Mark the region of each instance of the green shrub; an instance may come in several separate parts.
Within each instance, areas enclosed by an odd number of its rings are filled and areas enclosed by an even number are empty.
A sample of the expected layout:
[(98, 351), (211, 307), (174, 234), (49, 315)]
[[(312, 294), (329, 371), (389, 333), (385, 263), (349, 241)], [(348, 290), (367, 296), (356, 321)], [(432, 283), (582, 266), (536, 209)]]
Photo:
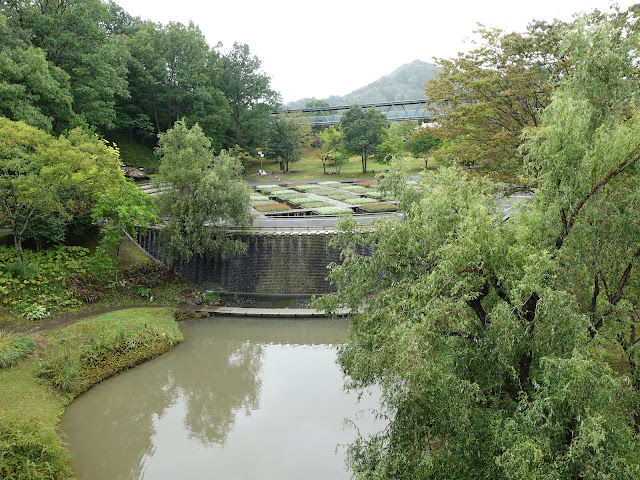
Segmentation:
[(50, 315), (45, 306), (34, 303), (25, 307), (22, 311), (22, 316), (30, 320), (34, 320), (41, 319), (45, 318)]
[(8, 331), (0, 330), (0, 368), (7, 368), (18, 363), (34, 351), (34, 344), (27, 335), (16, 335)]

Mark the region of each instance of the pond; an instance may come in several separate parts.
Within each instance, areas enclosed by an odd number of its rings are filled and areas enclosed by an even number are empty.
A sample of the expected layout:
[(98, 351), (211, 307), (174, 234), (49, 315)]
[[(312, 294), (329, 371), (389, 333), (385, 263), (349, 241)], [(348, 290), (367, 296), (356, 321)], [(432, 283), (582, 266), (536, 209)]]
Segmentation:
[(163, 356), (101, 383), (76, 400), (64, 414), (62, 424), (75, 460), (74, 468), (78, 479), (240, 479), (349, 479), (344, 466), (344, 445), (355, 439), (356, 429), (342, 426), (345, 418), (353, 419), (362, 433), (370, 433), (383, 427), (370, 412), (378, 403), (378, 393), (366, 396), (358, 403), (356, 395), (342, 391), (343, 379), (336, 362), (336, 346), (344, 340), (348, 327), (345, 320), (210, 317), (181, 323), (187, 340)]

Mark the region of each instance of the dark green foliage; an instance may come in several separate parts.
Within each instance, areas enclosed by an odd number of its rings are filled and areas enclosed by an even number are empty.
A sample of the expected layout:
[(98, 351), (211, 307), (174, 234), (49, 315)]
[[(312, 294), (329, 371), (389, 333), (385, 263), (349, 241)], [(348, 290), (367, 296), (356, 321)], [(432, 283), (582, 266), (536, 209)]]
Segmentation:
[(34, 349), (34, 344), (27, 335), (15, 335), (6, 331), (0, 330), (0, 368), (5, 368), (10, 367), (18, 363), (27, 356), (32, 353)]
[(375, 153), (378, 146), (382, 141), (383, 137), (388, 125), (385, 115), (374, 108), (363, 109), (357, 105), (353, 105), (343, 116), (340, 122), (340, 127), (343, 133), (342, 140), (342, 148), (349, 153), (361, 156), (362, 172), (366, 174), (367, 168), (367, 160), (369, 156)]

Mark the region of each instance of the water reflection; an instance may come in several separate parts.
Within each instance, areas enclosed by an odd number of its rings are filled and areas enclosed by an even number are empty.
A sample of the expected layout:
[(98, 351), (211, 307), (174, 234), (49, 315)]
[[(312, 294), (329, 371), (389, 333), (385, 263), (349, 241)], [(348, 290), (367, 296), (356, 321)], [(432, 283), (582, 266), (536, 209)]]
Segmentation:
[(188, 340), (168, 354), (97, 386), (71, 405), (63, 418), (63, 429), (69, 437), (70, 448), (77, 461), (76, 474), (78, 479), (245, 478), (263, 478), (267, 469), (271, 478), (350, 478), (342, 469), (342, 459), (334, 454), (336, 444), (351, 441), (354, 432), (341, 432), (340, 422), (368, 404), (356, 406), (355, 399), (344, 394), (332, 344), (342, 340), (346, 332), (346, 323), (333, 324), (327, 320), (283, 320), (212, 318), (182, 324)]

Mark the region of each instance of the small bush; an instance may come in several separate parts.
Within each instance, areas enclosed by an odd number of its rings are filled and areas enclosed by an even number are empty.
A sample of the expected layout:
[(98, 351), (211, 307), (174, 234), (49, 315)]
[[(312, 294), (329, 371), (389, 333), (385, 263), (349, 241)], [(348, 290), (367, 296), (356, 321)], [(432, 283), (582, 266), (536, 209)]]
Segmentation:
[(75, 298), (85, 303), (92, 303), (98, 301), (105, 295), (106, 291), (105, 287), (94, 277), (88, 277), (84, 275), (73, 274), (67, 277), (65, 281), (66, 286), (73, 296)]
[(34, 345), (27, 335), (16, 335), (8, 331), (0, 330), (0, 368), (8, 368), (18, 363), (34, 351)]
[(30, 320), (36, 320), (45, 318), (50, 315), (45, 306), (34, 303), (25, 307), (22, 312), (22, 316)]
[(168, 273), (168, 269), (163, 265), (156, 263), (146, 263), (133, 266), (122, 271), (121, 276), (128, 282), (140, 287), (145, 287), (152, 288), (160, 285), (166, 282)]

